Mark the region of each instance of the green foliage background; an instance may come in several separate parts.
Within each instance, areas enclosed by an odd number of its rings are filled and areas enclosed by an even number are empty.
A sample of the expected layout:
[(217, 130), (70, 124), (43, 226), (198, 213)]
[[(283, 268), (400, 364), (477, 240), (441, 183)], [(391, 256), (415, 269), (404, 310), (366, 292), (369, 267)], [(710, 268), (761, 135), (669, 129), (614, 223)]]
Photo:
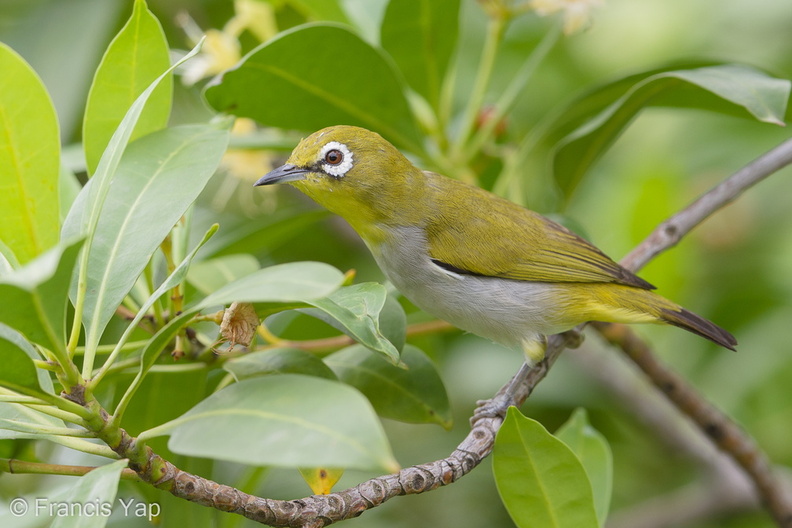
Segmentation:
[[(519, 97), (493, 152), (476, 157), (471, 165), (480, 175), (480, 183), (544, 213), (558, 214), (617, 260), (644, 238), (655, 225), (741, 166), (790, 136), (786, 129), (739, 116), (668, 107), (647, 108), (575, 185), (553, 180), (544, 151), (520, 161), (520, 181), (499, 187), (495, 179), (503, 167), (501, 154), (530, 133), (538, 121), (587, 89), (638, 72), (719, 62), (749, 64), (784, 80), (792, 77), (792, 13), (784, 0), (611, 1), (596, 11), (590, 30), (559, 41)], [(746, 428), (777, 465), (792, 466), (792, 363), (787, 328), (792, 316), (792, 217), (789, 212), (789, 168), (753, 189), (640, 273), (666, 296), (728, 328), (741, 342), (737, 355), (670, 328), (639, 328), (661, 355), (709, 398)], [(222, 226), (197, 259), (246, 254), (223, 262), (230, 277), (244, 276), (261, 266), (304, 260), (327, 262), (340, 270), (357, 269), (356, 283), (384, 280), (365, 249), (349, 229), (288, 189), (252, 189), (251, 176), (218, 171), (198, 198), (189, 239), (191, 249), (214, 222)], [(52, 97), (59, 121), (64, 164), (79, 174), (83, 172), (81, 124), (92, 76), (107, 45), (129, 16), (133, 3), (119, 0), (6, 0), (0, 9), (0, 40), (15, 50), (38, 72)], [(614, 468), (611, 514), (706, 478), (682, 454), (671, 449), (575, 358), (580, 354), (604, 353), (621, 362), (591, 336), (582, 350), (567, 352), (521, 410), (554, 432), (580, 406), (612, 447)], [(404, 466), (445, 457), (465, 434), (475, 400), (490, 397), (520, 364), (521, 355), (453, 330), (409, 339), (435, 362), (448, 392), (452, 410), (437, 423), (454, 423), (452, 429), (382, 420), (396, 459)], [(350, 526), (512, 526), (512, 521), (499, 500), (489, 460), (458, 483), (425, 495), (397, 499), (346, 524)], [(127, 409), (123, 425), (133, 435), (179, 416), (213, 392), (225, 372), (209, 368), (150, 373)], [(269, 498), (295, 498), (311, 493), (296, 471), (264, 469), (170, 453), (164, 438), (153, 438), (152, 448), (182, 468)], [(354, 24), (365, 40), (376, 36), (377, 2), (346, 1), (342, 10), (334, 2), (274, 1), (277, 29), (284, 30), (312, 20)], [(176, 17), (186, 11), (201, 28), (220, 28), (235, 14), (232, 1), (151, 0), (148, 7), (159, 18), (171, 48), (192, 48)], [(493, 101), (551, 25), (548, 20), (525, 14), (510, 26), (494, 67), (488, 101)], [(198, 507), (147, 487), (121, 481), (118, 496), (162, 503), (162, 526), (252, 526), (242, 518)], [(462, 1), (454, 108), (463, 108), (472, 85), (485, 31), (485, 18), (476, 2)], [(0, 440), (0, 456), (91, 465), (105, 460), (31, 442)], [(204, 102), (200, 86), (185, 87), (175, 79), (171, 125), (207, 122), (213, 113)], [(338, 335), (331, 327), (303, 315), (284, 314), (270, 321), (270, 329), (285, 339), (316, 339)], [(1, 476), (2, 497), (50, 493), (73, 484), (73, 477)], [(301, 133), (264, 134), (231, 137), (231, 146), (269, 147), (269, 161), (279, 163)], [(694, 526), (758, 527), (771, 525), (765, 513), (746, 511), (699, 523)], [(192, 268), (186, 299), (197, 299), (219, 287), (216, 267), (201, 272), (200, 263)], [(365, 73), (347, 89), (360, 92), (362, 113), (377, 128), (377, 100), (366, 89)], [(117, 403), (135, 372), (119, 372), (100, 398)], [(377, 473), (348, 470), (336, 489), (348, 487)], [(123, 320), (113, 318), (102, 342), (112, 342), (123, 330)], [(249, 30), (241, 34), (242, 52), (252, 50), (261, 40)], [(409, 324), (430, 320), (401, 299)], [(421, 134), (408, 123), (400, 125), (406, 148)], [(421, 66), (397, 61), (405, 76), (424, 76)], [(143, 526), (147, 522), (113, 517), (108, 526)], [(343, 58), (322, 66), (344, 79)], [(431, 94), (438, 81), (428, 77), (415, 91)], [(273, 116), (268, 124), (288, 128), (289, 114)], [(320, 51), (321, 39), (302, 51), (305, 61)], [(237, 152), (249, 167), (261, 162), (258, 158)], [(262, 88), (261, 104), (279, 109)], [(634, 391), (650, 391), (636, 381)]]

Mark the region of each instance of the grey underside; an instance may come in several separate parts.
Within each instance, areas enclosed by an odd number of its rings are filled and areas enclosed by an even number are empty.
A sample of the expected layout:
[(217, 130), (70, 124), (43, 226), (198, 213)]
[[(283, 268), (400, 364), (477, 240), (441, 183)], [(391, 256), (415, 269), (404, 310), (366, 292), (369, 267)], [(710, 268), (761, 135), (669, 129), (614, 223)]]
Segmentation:
[(425, 237), (419, 228), (399, 227), (389, 241), (372, 251), (379, 265), (402, 294), (423, 310), (462, 329), (510, 347), (523, 348), (527, 343), (539, 340), (543, 336), (571, 329), (577, 322), (564, 321), (567, 311), (558, 305), (558, 287), (551, 283), (523, 281), (456, 273), (444, 269), (430, 260)]

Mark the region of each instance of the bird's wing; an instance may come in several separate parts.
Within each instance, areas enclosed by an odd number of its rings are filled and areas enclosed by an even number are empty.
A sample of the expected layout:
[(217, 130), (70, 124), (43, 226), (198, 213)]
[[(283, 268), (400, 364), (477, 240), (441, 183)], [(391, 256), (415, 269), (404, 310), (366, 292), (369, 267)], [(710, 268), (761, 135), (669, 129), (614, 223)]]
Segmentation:
[[(532, 211), (473, 187), (471, 192), (448, 192), (447, 183), (442, 186), (435, 185), (439, 176), (428, 172), (431, 214), (425, 228), (430, 257), (440, 266), (453, 272), (537, 282), (612, 282), (653, 290), (652, 285), (616, 263), (589, 242), (560, 225)], [(477, 252), (460, 248), (480, 248)], [(453, 185), (465, 185), (455, 181)]]

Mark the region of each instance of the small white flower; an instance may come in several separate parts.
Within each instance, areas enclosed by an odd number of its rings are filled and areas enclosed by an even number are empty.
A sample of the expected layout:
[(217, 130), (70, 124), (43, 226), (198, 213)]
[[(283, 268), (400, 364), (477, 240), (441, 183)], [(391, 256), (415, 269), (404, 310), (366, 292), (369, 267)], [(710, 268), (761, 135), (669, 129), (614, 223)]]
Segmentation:
[(568, 35), (576, 32), (588, 25), (591, 11), (595, 8), (603, 5), (603, 0), (531, 0), (529, 5), (541, 16), (546, 16), (561, 11), (563, 12), (564, 22), (564, 32)]

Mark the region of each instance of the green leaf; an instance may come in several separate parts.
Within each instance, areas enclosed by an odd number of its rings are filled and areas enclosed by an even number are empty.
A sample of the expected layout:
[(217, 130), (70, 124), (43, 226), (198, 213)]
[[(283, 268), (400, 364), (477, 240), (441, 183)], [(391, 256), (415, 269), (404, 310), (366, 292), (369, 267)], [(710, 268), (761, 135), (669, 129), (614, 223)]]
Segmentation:
[(301, 475), (312, 491), (316, 495), (326, 495), (332, 492), (332, 487), (336, 484), (345, 471), (341, 469), (313, 468), (298, 468)]
[(0, 239), (0, 277), (12, 272), (14, 269), (19, 267), (19, 264), (13, 252)]
[(389, 3), (382, 22), (380, 42), (383, 48), (391, 55), (412, 88), (426, 99), (436, 110), (439, 106), (440, 94), (444, 78), (457, 41), (458, 32), (460, 0), (402, 0)]
[(547, 432), (541, 424), (520, 414), (516, 407), (510, 407), (504, 422), (497, 435), (493, 453), (493, 471), (499, 494), (513, 521), (519, 528), (594, 528), (599, 526), (594, 508), (591, 486), (581, 463), (565, 444)]
[(206, 248), (206, 255), (214, 257), (265, 250), (270, 252), (279, 247), (292, 241), (307, 229), (312, 227), (320, 220), (326, 218), (330, 214), (322, 208), (312, 211), (306, 211), (302, 208), (289, 210), (278, 211), (271, 215), (263, 215), (252, 219), (246, 218), (239, 225), (228, 228), (227, 223), (223, 223), (224, 229), (224, 234), (211, 242)]
[[(86, 328), (86, 348), (95, 347), (112, 316), (139, 276), (162, 241), (196, 198), (214, 173), (226, 148), (229, 135), (228, 131), (208, 125), (185, 125), (155, 132), (130, 144), (121, 161), (101, 212), (92, 243), (88, 260), (87, 289), (82, 317)], [(78, 220), (95, 183), (92, 179), (79, 195), (63, 228), (65, 237), (80, 231)]]
[(447, 393), (435, 366), (424, 352), (411, 345), (404, 346), (400, 359), (407, 368), (397, 367), (383, 357), (360, 345), (354, 345), (326, 357), (325, 362), (336, 374), (340, 380), (357, 388), (368, 398), (380, 416), (409, 423), (436, 423), (449, 430), (452, 424), (452, 418)]
[(82, 185), (75, 174), (67, 167), (65, 163), (61, 163), (58, 186), (58, 190), (60, 206), (60, 212), (59, 217), (61, 224), (65, 222), (68, 212), (82, 189)]
[(225, 388), (209, 397), (179, 418), (143, 433), (137, 438), (141, 439), (170, 434), (169, 448), (176, 453), (256, 465), (288, 467), (324, 467), (395, 471), (399, 467), (394, 459), (381, 426), (369, 403), (359, 392), (344, 384), (320, 378), (293, 374), (248, 379)]
[[(4, 324), (0, 323), (0, 338), (5, 340), (13, 344), (27, 354), (30, 359), (40, 359), (40, 355), (31, 343), (19, 332)], [(54, 389), (52, 380), (48, 371), (41, 369), (36, 369), (36, 371), (39, 387), (50, 394), (54, 393)]]
[[(170, 64), (168, 44), (159, 21), (147, 8), (145, 1), (135, 0), (131, 17), (109, 45), (96, 71), (88, 96), (83, 124), (83, 144), (88, 172), (93, 173), (114, 132), (135, 100)], [(135, 139), (166, 126), (170, 113), (172, 94), (172, 79), (169, 74), (160, 84), (150, 97), (129, 140)]]
[(381, 334), (398, 350), (401, 352), (404, 347), (406, 340), (406, 333), (407, 319), (404, 309), (394, 296), (388, 295), (379, 316), (379, 325)]
[(22, 333), (27, 339), (51, 350), (63, 350), (65, 346), (65, 327), (66, 307), (72, 274), (82, 241), (68, 244), (60, 244), (16, 271), (0, 278), (0, 321)]
[(197, 54), (203, 43), (202, 39), (195, 47), (153, 81), (135, 100), (116, 129), (103, 153), (92, 179), (91, 191), (84, 199), (84, 206), (70, 210), (65, 223), (76, 223), (79, 227), (79, 235), (91, 238), (98, 222), (110, 185), (113, 180), (122, 156), (128, 144), (147, 102), (152, 94), (157, 88), (170, 74), (173, 70)]
[(600, 525), (604, 525), (609, 511), (612, 489), (613, 478), (612, 455), (609, 444), (602, 434), (593, 428), (589, 423), (585, 409), (577, 408), (569, 420), (556, 431), (555, 436), (566, 444), (580, 460), (589, 478), (593, 492), (595, 508)]
[[(0, 356), (3, 366), (0, 370), (0, 384), (23, 394), (34, 396), (39, 392), (53, 393), (53, 383), (48, 372), (41, 369), (36, 369), (31, 359), (40, 357), (31, 344), (20, 334), (6, 325), (0, 324)], [(0, 422), (7, 423), (28, 424), (33, 429), (40, 427), (55, 428), (67, 427), (62, 420), (40, 412), (34, 407), (16, 403), (0, 402)], [(47, 438), (39, 433), (14, 430), (10, 428), (0, 428), (0, 439), (12, 439)], [(30, 378), (30, 369), (34, 370), (35, 379)]]
[(381, 53), (343, 26), (325, 23), (304, 25), (285, 32), (249, 53), (237, 67), (228, 71), (205, 91), (206, 98), (216, 110), (254, 119), (265, 125), (311, 132), (327, 126), (341, 124), (361, 126), (376, 131), (399, 146), (418, 153), (423, 150), (417, 126), (402, 89), (402, 83), (390, 64)]
[(109, 515), (103, 515), (99, 509), (104, 503), (112, 506), (116, 505), (116, 495), (122, 469), (126, 468), (128, 460), (124, 459), (112, 462), (91, 471), (73, 482), (66, 493), (58, 497), (54, 502), (71, 505), (78, 504), (86, 505), (91, 504), (97, 507), (97, 515), (56, 515), (50, 526), (52, 528), (101, 528), (106, 525)]
[(306, 351), (292, 348), (273, 348), (243, 355), (225, 362), (223, 368), (232, 374), (237, 381), (265, 375), (291, 373), (296, 374), (302, 374), (336, 380), (336, 376), (333, 372), (322, 360)]
[(293, 5), (298, 6), (309, 14), (313, 19), (322, 20), (330, 20), (340, 22), (346, 22), (347, 18), (339, 2), (323, 0), (292, 0)]
[(35, 366), (28, 354), (15, 344), (1, 337), (0, 338), (0, 360), (3, 366), (0, 370), (0, 385), (25, 394), (29, 394), (32, 392), (41, 392)]
[(557, 120), (556, 126), (566, 128), (577, 119), (587, 118), (595, 107), (604, 108), (596, 116), (584, 122), (557, 145), (553, 161), (553, 172), (564, 193), (569, 196), (591, 166), (615, 140), (643, 108), (650, 106), (665, 106), (694, 108), (752, 117), (764, 122), (782, 124), (790, 89), (790, 81), (773, 78), (757, 70), (745, 66), (725, 64), (697, 68), (662, 72), (630, 77), (631, 86), (625, 91), (625, 80), (616, 81), (614, 90), (606, 87), (593, 92), (569, 107)]
[(369, 348), (384, 355), (393, 363), (399, 363), (399, 350), (380, 332), (379, 318), (387, 297), (387, 291), (383, 285), (375, 283), (363, 283), (342, 288), (324, 298), (310, 301), (315, 308), (299, 309), (304, 313), (320, 319)]
[(197, 262), (191, 267), (187, 275), (187, 279), (197, 290), (205, 295), (212, 293), (227, 284), (259, 270), (260, 266), (255, 257), (247, 254), (233, 254), (209, 260)]
[[(62, 420), (37, 411), (32, 407), (14, 403), (0, 402), (0, 424), (5, 424), (7, 427), (0, 427), (0, 439), (4, 440), (9, 439), (50, 439), (52, 436), (33, 431), (42, 428), (63, 428), (67, 426)], [(14, 427), (19, 424), (22, 427)]]
[(0, 240), (13, 252), (20, 263), (26, 263), (56, 244), (58, 240), (59, 216), (58, 183), (60, 143), (57, 116), (52, 102), (41, 80), (27, 63), (5, 44), (0, 43), (0, 139), (0, 210), (3, 218), (0, 224)]
[(344, 279), (343, 274), (338, 270), (326, 264), (313, 262), (296, 262), (272, 266), (258, 271), (224, 286), (203, 299), (195, 308), (201, 309), (238, 302), (263, 303), (296, 303), (303, 304), (329, 295), (341, 285)]

